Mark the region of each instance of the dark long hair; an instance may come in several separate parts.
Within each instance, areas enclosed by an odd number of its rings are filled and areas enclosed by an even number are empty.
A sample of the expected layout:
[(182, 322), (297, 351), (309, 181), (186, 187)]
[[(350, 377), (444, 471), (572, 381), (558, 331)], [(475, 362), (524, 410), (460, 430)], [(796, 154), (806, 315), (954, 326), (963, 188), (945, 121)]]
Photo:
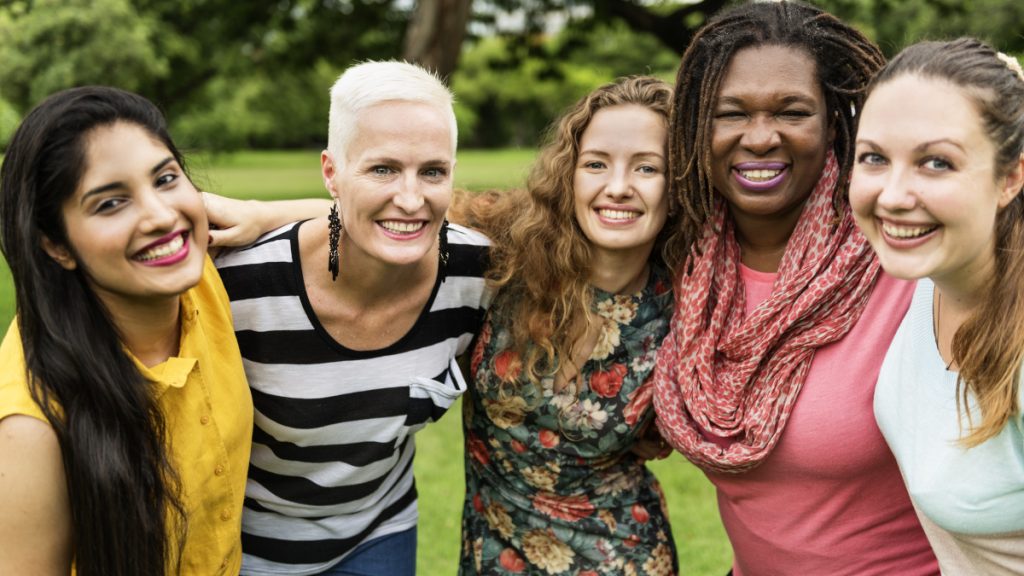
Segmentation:
[[(997, 213), (995, 225), (995, 270), (979, 306), (954, 334), (951, 351), (958, 368), (958, 407), (963, 414), (969, 395), (973, 395), (981, 412), (981, 422), (973, 423), (967, 410), (969, 432), (961, 441), (967, 446), (974, 446), (1000, 433), (1012, 415), (1019, 413), (1018, 389), (1024, 352), (1024, 224), (1024, 192), (1018, 191), (1016, 197)], [(945, 42), (923, 42), (906, 47), (874, 79), (868, 91), (907, 74), (946, 81), (960, 88), (965, 96), (974, 102), (987, 135), (996, 147), (996, 156), (992, 159), (998, 176), (1003, 177), (1019, 162), (1024, 151), (1024, 79), (1003, 60), (993, 48), (972, 37)]]
[(751, 3), (721, 12), (697, 33), (682, 58), (676, 82), (669, 136), (669, 187), (671, 201), (682, 210), (683, 232), (669, 241), (682, 244), (676, 251), (685, 252), (699, 238), (704, 222), (711, 216), (716, 194), (711, 183), (711, 138), (714, 106), (724, 75), (734, 55), (744, 48), (773, 45), (801, 49), (814, 60), (827, 107), (828, 118), (835, 130), (834, 150), (840, 167), (839, 182), (832, 202), (838, 207), (845, 202), (854, 151), (855, 114), (862, 106), (865, 88), (873, 75), (886, 61), (876, 45), (855, 29), (816, 7), (792, 1)]
[(138, 125), (162, 142), (180, 163), (180, 155), (167, 132), (164, 117), (152, 103), (138, 95), (109, 87), (82, 87), (62, 91), (47, 98), (26, 116), (9, 144), (0, 177), (0, 247), (10, 267), (15, 284), (17, 315), (31, 392), (59, 438), (69, 497), (75, 569), (80, 576), (128, 576), (160, 574), (180, 560), (180, 551), (170, 545), (186, 530), (176, 474), (168, 458), (166, 424), (148, 385), (123, 348), (121, 338), (108, 313), (86, 282), (84, 266), (68, 272), (42, 250), (43, 237), (74, 252), (67, 238), (62, 209), (63, 202), (74, 193), (85, 170), (87, 136), (98, 127), (124, 122)]

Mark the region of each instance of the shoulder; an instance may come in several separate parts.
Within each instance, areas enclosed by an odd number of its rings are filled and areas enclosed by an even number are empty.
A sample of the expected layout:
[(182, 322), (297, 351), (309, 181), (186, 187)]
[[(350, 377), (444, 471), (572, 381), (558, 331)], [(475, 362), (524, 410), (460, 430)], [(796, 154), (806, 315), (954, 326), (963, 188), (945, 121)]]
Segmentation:
[(0, 556), (0, 573), (10, 569), (35, 573), (66, 573), (70, 562), (70, 510), (60, 446), (55, 432), (49, 424), (29, 416), (13, 415), (0, 420), (0, 508), (5, 511), (0, 517), (0, 541), (10, 545), (8, 553)]
[(16, 319), (11, 324), (5, 337), (0, 345), (0, 419), (8, 416), (17, 414), (30, 416), (40, 420), (46, 419), (30, 393), (21, 340)]
[(485, 247), (490, 245), (490, 240), (487, 236), (480, 232), (458, 224), (448, 223), (448, 239), (450, 244), (454, 243), (468, 245), (481, 246)]
[(215, 260), (216, 267), (222, 270), (227, 268), (272, 262), (291, 262), (293, 258), (292, 243), (302, 221), (286, 224), (259, 237), (256, 241), (249, 245), (241, 248), (227, 249), (220, 253)]
[(490, 241), (488, 237), (476, 231), (457, 224), (449, 224), (447, 234), (448, 250), (449, 254), (447, 274), (448, 278), (457, 277), (466, 277), (479, 279), (481, 283), (489, 265), (489, 251)]

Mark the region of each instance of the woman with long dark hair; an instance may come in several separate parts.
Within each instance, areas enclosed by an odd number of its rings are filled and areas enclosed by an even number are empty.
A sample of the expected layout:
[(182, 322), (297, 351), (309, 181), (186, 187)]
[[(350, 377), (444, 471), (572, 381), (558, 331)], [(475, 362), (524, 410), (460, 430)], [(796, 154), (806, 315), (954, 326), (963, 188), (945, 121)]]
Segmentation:
[(0, 176), (0, 246), (13, 274), (18, 314), (0, 348), (0, 565), (3, 574), (67, 574), (72, 568), (80, 575), (237, 574), (241, 564), (240, 517), (251, 439), (252, 405), (233, 332), (227, 296), (206, 252), (208, 233), (202, 198), (189, 179), (159, 110), (143, 97), (113, 88), (83, 86), (48, 97), (27, 115), (9, 145)]

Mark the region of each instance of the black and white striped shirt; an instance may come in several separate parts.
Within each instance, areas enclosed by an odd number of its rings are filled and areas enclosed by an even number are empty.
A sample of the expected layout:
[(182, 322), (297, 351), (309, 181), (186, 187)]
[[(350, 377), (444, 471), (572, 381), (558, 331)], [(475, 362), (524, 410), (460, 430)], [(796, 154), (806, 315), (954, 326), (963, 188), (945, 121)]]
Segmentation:
[(235, 328), (254, 402), (255, 426), (242, 525), (243, 574), (314, 574), (330, 567), (363, 541), (414, 527), (418, 517), (412, 465), (414, 450), (413, 432), (441, 416), (467, 387), (454, 359), (466, 350), (481, 323), (489, 296), (483, 280), (488, 242), (484, 236), (456, 225), (449, 225), (449, 258), (446, 281), (436, 283), (426, 307), (410, 331), (396, 343), (378, 351), (352, 351), (336, 342), (318, 321), (305, 292), (297, 240), (300, 223), (294, 223), (267, 234), (250, 247), (221, 255), (216, 262), (230, 298)]

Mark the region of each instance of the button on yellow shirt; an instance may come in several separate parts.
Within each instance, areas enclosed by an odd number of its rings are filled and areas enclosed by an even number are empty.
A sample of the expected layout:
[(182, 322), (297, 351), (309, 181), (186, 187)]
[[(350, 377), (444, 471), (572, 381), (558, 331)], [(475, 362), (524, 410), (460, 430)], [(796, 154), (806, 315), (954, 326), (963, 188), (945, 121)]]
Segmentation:
[[(181, 573), (189, 575), (237, 574), (241, 566), (240, 532), (242, 507), (250, 452), (253, 415), (252, 403), (232, 325), (228, 298), (212, 262), (207, 258), (200, 284), (181, 295), (182, 322), (179, 355), (149, 369), (136, 360), (141, 375), (153, 383), (155, 396), (166, 418), (171, 457), (181, 481), (183, 503), (188, 515), (188, 530), (181, 560)], [(20, 334), (14, 321), (0, 346), (0, 419), (13, 414), (27, 415), (46, 421), (31, 396), (24, 375), (24, 362)]]

